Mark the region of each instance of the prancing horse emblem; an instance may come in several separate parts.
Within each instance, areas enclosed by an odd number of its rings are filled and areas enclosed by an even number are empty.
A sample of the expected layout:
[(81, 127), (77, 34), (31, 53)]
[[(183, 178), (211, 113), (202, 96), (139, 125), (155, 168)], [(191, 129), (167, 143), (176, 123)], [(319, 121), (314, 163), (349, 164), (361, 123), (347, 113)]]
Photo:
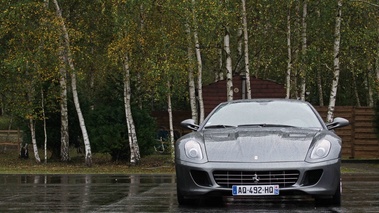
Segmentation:
[(255, 173), (253, 177), (252, 176), (252, 180), (256, 183), (259, 182), (260, 179), (256, 173)]

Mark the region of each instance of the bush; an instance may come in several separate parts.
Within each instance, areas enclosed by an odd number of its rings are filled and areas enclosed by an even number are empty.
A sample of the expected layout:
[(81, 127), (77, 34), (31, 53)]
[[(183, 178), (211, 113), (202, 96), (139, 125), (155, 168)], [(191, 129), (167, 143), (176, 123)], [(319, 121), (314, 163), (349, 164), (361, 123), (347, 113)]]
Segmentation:
[[(125, 120), (125, 112), (123, 107), (116, 107), (109, 105), (107, 106), (103, 106), (92, 111), (89, 118), (89, 131), (91, 142), (93, 152), (109, 153), (112, 157), (112, 161), (129, 160), (130, 153), (127, 128)], [(144, 156), (152, 153), (155, 133), (155, 122), (147, 112), (142, 110), (133, 110), (133, 119), (135, 123), (139, 147), (141, 156)]]

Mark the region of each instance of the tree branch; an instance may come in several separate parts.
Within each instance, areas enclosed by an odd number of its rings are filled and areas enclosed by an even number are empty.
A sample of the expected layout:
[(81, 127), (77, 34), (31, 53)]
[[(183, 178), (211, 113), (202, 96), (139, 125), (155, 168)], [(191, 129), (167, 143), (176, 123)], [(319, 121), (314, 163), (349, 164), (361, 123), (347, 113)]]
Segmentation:
[(379, 7), (379, 5), (377, 4), (372, 3), (367, 1), (361, 0), (352, 0), (352, 2), (359, 2), (368, 4), (372, 6)]

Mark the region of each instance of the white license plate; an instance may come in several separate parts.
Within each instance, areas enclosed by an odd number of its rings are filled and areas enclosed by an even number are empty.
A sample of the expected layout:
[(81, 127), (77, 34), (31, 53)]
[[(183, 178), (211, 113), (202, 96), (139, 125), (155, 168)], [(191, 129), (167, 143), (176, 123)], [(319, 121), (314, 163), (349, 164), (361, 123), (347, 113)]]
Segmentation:
[(234, 196), (241, 195), (279, 195), (279, 185), (233, 185), (232, 188), (232, 193)]

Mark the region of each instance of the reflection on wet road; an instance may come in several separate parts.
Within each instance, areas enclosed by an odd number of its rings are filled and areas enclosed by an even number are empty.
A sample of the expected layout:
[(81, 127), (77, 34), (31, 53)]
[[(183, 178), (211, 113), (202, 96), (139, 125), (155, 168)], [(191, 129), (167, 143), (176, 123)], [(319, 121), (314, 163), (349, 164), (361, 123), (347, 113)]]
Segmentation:
[(200, 203), (193, 207), (179, 207), (176, 200), (175, 175), (0, 175), (0, 212), (87, 212), (208, 212), (294, 212), (379, 212), (379, 174), (366, 175), (343, 175), (343, 191), (341, 207), (324, 207), (316, 206), (311, 198), (303, 197), (277, 197), (268, 199), (256, 198), (247, 199), (243, 198), (235, 199), (225, 196), (223, 204)]

